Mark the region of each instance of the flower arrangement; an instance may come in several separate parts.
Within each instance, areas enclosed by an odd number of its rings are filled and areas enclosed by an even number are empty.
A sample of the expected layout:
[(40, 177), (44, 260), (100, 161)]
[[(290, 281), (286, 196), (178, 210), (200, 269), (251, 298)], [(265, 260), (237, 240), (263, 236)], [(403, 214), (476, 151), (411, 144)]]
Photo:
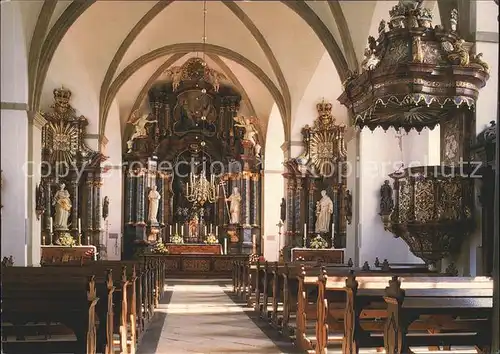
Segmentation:
[(328, 242), (323, 238), (319, 235), (318, 235), (310, 241), (310, 248), (317, 249), (323, 249), (328, 248)]
[(76, 242), (72, 236), (68, 233), (65, 233), (61, 235), (56, 242), (57, 245), (64, 246), (72, 247), (73, 246), (77, 243)]
[(213, 234), (209, 234), (207, 238), (205, 239), (204, 243), (209, 244), (218, 244), (219, 242), (217, 238)]
[(183, 237), (177, 234), (174, 235), (170, 237), (170, 242), (176, 244), (183, 244), (184, 242), (184, 241)]
[(156, 243), (152, 249), (152, 251), (151, 252), (155, 254), (168, 254), (169, 252), (164, 243), (160, 241), (161, 242)]

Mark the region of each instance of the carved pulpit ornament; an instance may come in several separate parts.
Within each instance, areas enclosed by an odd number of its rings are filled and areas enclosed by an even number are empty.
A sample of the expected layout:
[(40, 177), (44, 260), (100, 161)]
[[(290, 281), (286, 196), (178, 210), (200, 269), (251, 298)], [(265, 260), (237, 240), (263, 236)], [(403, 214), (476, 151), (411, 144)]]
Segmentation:
[(394, 199), (389, 181), (385, 182), (380, 191), (381, 195), (380, 215), (386, 229), (405, 241), (413, 253), (431, 265), (460, 249), (461, 242), (471, 232), (473, 225), (473, 182), (464, 175), (459, 166), (461, 162), (470, 160), (470, 133), (474, 118), (472, 112), (480, 90), (489, 78), (489, 67), (482, 59), (482, 54), (471, 53), (472, 45), (460, 38), (457, 32), (459, 15), (456, 9), (451, 11), (449, 21), (445, 26), (432, 26), (432, 14), (430, 10), (423, 8), (421, 0), (401, 0), (389, 12), (389, 22), (381, 21), (378, 30), (378, 39), (369, 36), (361, 73), (350, 73), (344, 84), (344, 91), (338, 100), (352, 111), (355, 125), (361, 128), (368, 127), (371, 131), (381, 126), (385, 131), (389, 128), (420, 131), (440, 124), (442, 154), (441, 159), (445, 166), (423, 166), (401, 169), (389, 175), (394, 181)]
[(361, 73), (350, 73), (344, 84), (344, 92), (338, 100), (352, 111), (355, 125), (373, 130), (379, 126), (386, 130), (390, 127), (421, 131), (424, 127), (433, 128), (452, 108), (463, 107), (472, 109), (478, 96), (479, 89), (483, 87), (489, 77), (489, 67), (482, 59), (482, 54), (473, 55), (470, 51), (472, 46), (459, 37), (456, 31), (458, 20), (458, 12), (454, 9), (450, 15), (450, 21), (446, 30), (441, 26), (432, 27), (432, 11), (422, 7), (422, 1), (410, 0), (400, 0), (389, 13), (388, 32), (385, 21), (380, 21), (378, 39), (369, 36)]

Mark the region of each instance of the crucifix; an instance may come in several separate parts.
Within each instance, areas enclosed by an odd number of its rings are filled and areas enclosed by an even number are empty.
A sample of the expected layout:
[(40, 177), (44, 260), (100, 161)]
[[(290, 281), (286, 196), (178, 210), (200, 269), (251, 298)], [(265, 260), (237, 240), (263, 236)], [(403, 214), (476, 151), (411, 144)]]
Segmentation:
[(396, 132), (395, 136), (398, 141), (398, 145), (400, 150), (401, 158), (401, 164), (397, 171), (399, 171), (404, 167), (404, 163), (403, 144), (403, 134), (400, 128)]

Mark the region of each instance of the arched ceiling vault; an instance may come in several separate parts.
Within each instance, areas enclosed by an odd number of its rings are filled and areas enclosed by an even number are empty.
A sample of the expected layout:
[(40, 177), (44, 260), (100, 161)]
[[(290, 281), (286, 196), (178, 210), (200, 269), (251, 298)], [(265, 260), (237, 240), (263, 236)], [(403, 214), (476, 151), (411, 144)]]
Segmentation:
[[(338, 0), (329, 2), (331, 14), (339, 31), (334, 35), (305, 1), (257, 2), (209, 2), (209, 7), (216, 10), (212, 14), (218, 22), (232, 16), (241, 24), (230, 21), (229, 31), (222, 30), (216, 37), (231, 35), (242, 26), (253, 41), (241, 38), (247, 51), (233, 50), (239, 46), (211, 44), (211, 56), (227, 58), (243, 66), (260, 79), (277, 103), (284, 122), (285, 136), (289, 138), (292, 115), (292, 100), (297, 101), (302, 95), (315, 67), (321, 56), (318, 47), (327, 51), (343, 81), (348, 69), (358, 66), (346, 20)], [(196, 2), (171, 1), (117, 2), (116, 13), (95, 0), (71, 2), (57, 19), (52, 15), (62, 8), (56, 0), (46, 0), (40, 13), (30, 50), (30, 107), (35, 110), (40, 108), (40, 97), (51, 60), (70, 27), (84, 26), (78, 20), (92, 6), (92, 17), (97, 15), (110, 27), (114, 21), (105, 22), (104, 16), (123, 16), (130, 25), (119, 43), (108, 43), (107, 48), (119, 48), (110, 55), (101, 54), (107, 69), (93, 70), (100, 75), (95, 75), (94, 82), (98, 80), (100, 89), (99, 96), (100, 106), (99, 131), (102, 136), (109, 108), (123, 80), (158, 55), (175, 54), (200, 49), (201, 43), (175, 39), (177, 32), (164, 28), (163, 33), (157, 31), (152, 35), (161, 38), (166, 34), (175, 36), (164, 39), (164, 43), (178, 43), (171, 46), (159, 46), (153, 42), (146, 44), (141, 36), (148, 29), (151, 37), (151, 23), (156, 30), (169, 23), (165, 19), (165, 14), (170, 14), (173, 3), (177, 8), (190, 9)], [(80, 43), (82, 58), (97, 50), (95, 38), (90, 44)], [(179, 32), (198, 26), (201, 19), (195, 10), (194, 15), (186, 25), (179, 28)], [(88, 27), (92, 21), (83, 21), (87, 27), (84, 31), (80, 28), (80, 38), (85, 38), (81, 33), (95, 33), (93, 27)], [(142, 3), (140, 11), (134, 11), (133, 3)], [(139, 48), (149, 48), (149, 50), (140, 52)], [(337, 40), (341, 41), (343, 50), (339, 47)], [(209, 37), (215, 32), (210, 28)], [(262, 58), (268, 62), (263, 64)], [(240, 86), (245, 87), (244, 81)]]
[(223, 57), (233, 61), (239, 64), (250, 71), (264, 85), (271, 95), (276, 103), (280, 111), (285, 129), (285, 133), (289, 131), (286, 119), (286, 113), (284, 100), (279, 90), (261, 68), (245, 57), (229, 49), (211, 44), (193, 43), (177, 43), (179, 44), (168, 45), (157, 49), (143, 55), (127, 66), (116, 78), (110, 86), (109, 93), (103, 108), (104, 112), (103, 116), (104, 120), (100, 126), (100, 135), (103, 136), (106, 123), (107, 116), (113, 100), (120, 88), (135, 72), (148, 63), (156, 59), (170, 54), (192, 52), (200, 52), (204, 50), (207, 54), (211, 54)]

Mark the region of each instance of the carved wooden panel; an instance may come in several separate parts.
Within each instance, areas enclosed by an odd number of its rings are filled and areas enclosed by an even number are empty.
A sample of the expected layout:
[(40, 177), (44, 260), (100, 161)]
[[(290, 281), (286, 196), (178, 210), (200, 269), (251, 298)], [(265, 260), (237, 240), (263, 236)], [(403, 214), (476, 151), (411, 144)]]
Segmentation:
[(293, 248), (292, 251), (292, 261), (302, 260), (305, 261), (311, 261), (318, 262), (327, 263), (344, 264), (344, 251), (337, 249), (319, 249)]
[(183, 259), (182, 262), (182, 267), (184, 271), (205, 272), (211, 271), (210, 270), (210, 259), (189, 258), (187, 259)]
[(219, 244), (211, 244), (213, 245), (205, 244), (167, 244), (166, 247), (169, 251), (169, 254), (222, 254), (222, 246)]

